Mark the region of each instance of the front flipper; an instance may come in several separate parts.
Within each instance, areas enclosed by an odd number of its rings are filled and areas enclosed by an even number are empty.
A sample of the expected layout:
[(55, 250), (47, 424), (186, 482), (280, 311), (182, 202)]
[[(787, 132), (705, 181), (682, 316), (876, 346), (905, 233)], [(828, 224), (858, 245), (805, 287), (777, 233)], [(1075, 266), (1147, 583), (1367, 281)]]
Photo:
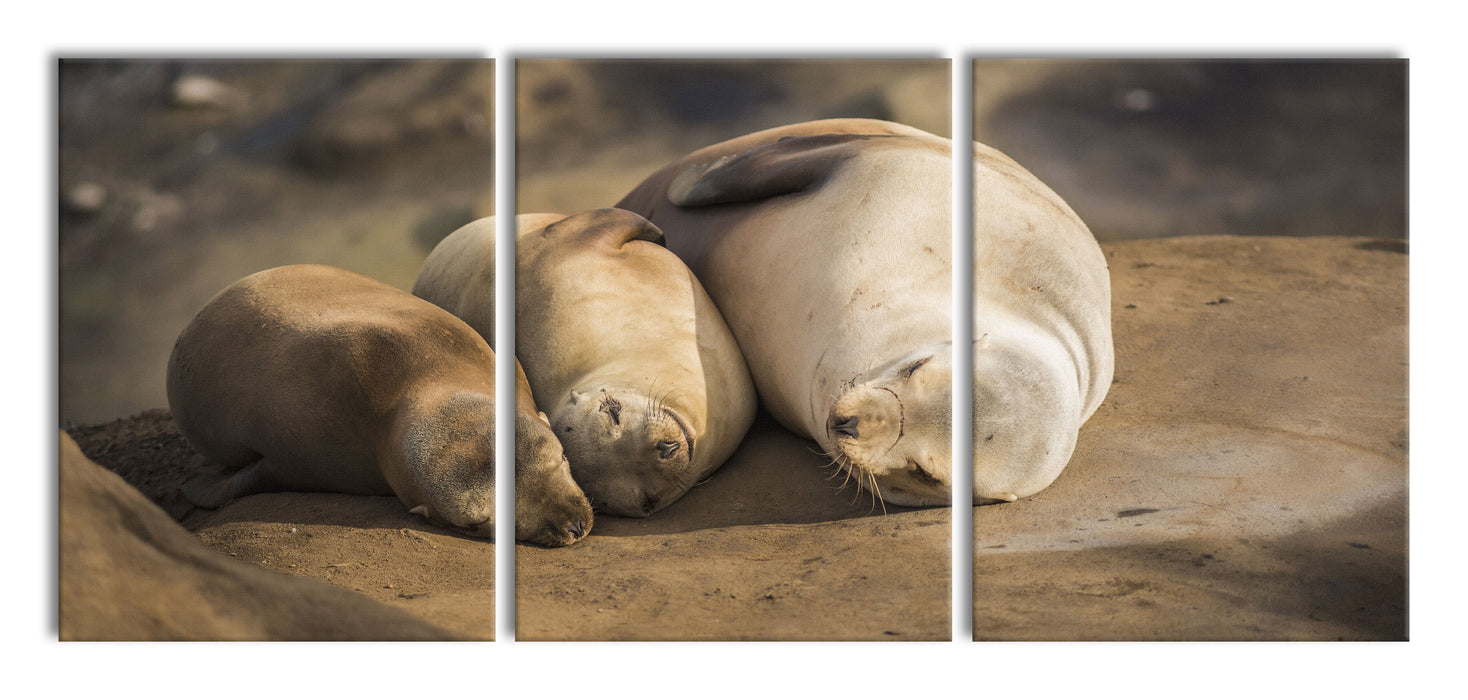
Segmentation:
[(220, 478), (212, 478), (208, 475), (196, 477), (185, 484), (183, 491), (185, 498), (194, 505), (203, 508), (215, 509), (236, 498), (266, 491), (275, 490), (268, 478), (264, 476), (266, 457), (261, 457), (228, 477)]
[(605, 208), (583, 212), (566, 218), (546, 227), (543, 235), (549, 237), (572, 235), (587, 239), (597, 240), (614, 248), (618, 248), (633, 240), (642, 240), (665, 246), (664, 234), (658, 227), (643, 217), (630, 211), (614, 208)]
[(690, 165), (677, 175), (668, 186), (667, 199), (676, 206), (691, 207), (747, 202), (800, 192), (819, 186), (838, 167), (876, 139), (891, 139), (888, 135), (858, 134), (823, 134), (812, 136), (789, 137), (709, 162)]
[(973, 505), (977, 506), (982, 505), (990, 505), (1002, 503), (1011, 503), (1017, 501), (1018, 497), (1015, 494), (1007, 492), (997, 492), (988, 494), (974, 494)]

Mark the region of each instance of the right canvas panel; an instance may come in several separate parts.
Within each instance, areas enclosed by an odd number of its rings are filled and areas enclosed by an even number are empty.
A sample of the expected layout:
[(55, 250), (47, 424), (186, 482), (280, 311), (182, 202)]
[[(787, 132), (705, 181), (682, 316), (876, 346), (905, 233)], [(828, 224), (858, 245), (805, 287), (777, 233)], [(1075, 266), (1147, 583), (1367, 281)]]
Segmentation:
[(1015, 60), (973, 60), (974, 403), (973, 622), (975, 640), (1407, 640), (1407, 373), (1406, 60)]

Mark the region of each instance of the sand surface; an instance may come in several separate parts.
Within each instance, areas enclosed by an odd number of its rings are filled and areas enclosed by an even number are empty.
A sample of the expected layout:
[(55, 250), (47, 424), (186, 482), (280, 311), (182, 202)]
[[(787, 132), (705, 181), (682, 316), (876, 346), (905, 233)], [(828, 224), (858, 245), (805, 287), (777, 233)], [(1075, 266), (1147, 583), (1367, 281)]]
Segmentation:
[[(1406, 259), (1404, 243), (1366, 239), (1193, 237), (1105, 244), (1113, 275), (1118, 374), (1104, 405), (1084, 428), (1073, 463), (1052, 487), (1023, 502), (974, 508), (975, 639), (1403, 639), (1406, 635)], [(947, 639), (950, 634), (950, 510), (886, 508), (835, 482), (812, 446), (762, 417), (729, 464), (681, 501), (647, 519), (599, 518), (591, 536), (568, 549), (516, 546), (517, 639)], [(404, 612), (456, 636), (493, 636), (493, 544), (444, 532), (409, 515), (395, 499), (296, 493), (252, 495), (212, 512), (190, 508), (178, 498), (178, 485), (198, 463), (162, 410), (72, 432), (83, 451), (163, 505), (210, 549), (263, 569), (322, 581)]]
[(1406, 639), (1407, 335), (1405, 242), (1360, 239), (1192, 237), (1104, 244), (1112, 274), (1117, 376), (1104, 404), (1082, 430), (1073, 462), (1051, 488), (1019, 503), (974, 509), (974, 619), (976, 639)]

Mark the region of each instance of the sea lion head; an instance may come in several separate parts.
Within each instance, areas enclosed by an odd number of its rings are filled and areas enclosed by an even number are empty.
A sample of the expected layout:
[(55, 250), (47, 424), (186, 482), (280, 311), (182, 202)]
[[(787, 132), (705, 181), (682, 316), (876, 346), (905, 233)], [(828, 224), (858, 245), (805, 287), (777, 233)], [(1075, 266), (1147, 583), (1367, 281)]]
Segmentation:
[(951, 406), (952, 344), (943, 343), (916, 351), (884, 366), (847, 381), (830, 405), (823, 444), (838, 466), (861, 487), (886, 502), (910, 506), (950, 504), (952, 483), (951, 437), (952, 413)]
[[(494, 538), (495, 496), (494, 398), (482, 393), (461, 390), (416, 416), (407, 430), (404, 442), (405, 470), (413, 486), (405, 490), (416, 503), (411, 510), (438, 526), (489, 539)], [(516, 538), (551, 547), (571, 544), (589, 532), (592, 522), (591, 508), (570, 475), (569, 467), (544, 418), (516, 411)]]
[(515, 414), (516, 506), (516, 539), (551, 547), (572, 544), (590, 532), (593, 522), (592, 508), (582, 490), (573, 479), (567, 458), (544, 413), (536, 413), (530, 410), (517, 410)]
[(664, 399), (640, 391), (608, 387), (592, 387), (582, 390), (572, 389), (551, 424), (571, 463), (571, 472), (597, 510), (617, 516), (644, 517), (671, 503), (686, 492), (700, 475), (690, 473), (696, 438), (691, 422)]
[(494, 438), (494, 397), (478, 392), (460, 391), (424, 410), (407, 413), (408, 426), (403, 437), (404, 470), (409, 484), (405, 487), (394, 486), (400, 497), (410, 501), (411, 511), (440, 526), (484, 538), (493, 538), (495, 509)]
[(1046, 345), (1034, 342), (993, 340), (987, 333), (974, 342), (973, 411), (973, 501), (975, 505), (1013, 501), (1035, 494), (1056, 480), (1073, 452), (1080, 423), (1080, 405), (1073, 364)]

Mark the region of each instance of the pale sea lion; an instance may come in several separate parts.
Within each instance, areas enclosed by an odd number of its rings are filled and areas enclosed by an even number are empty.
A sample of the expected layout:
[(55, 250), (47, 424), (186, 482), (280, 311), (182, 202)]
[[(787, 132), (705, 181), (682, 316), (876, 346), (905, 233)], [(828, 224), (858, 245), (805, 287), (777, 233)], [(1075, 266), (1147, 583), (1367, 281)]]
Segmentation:
[[(665, 231), (668, 247), (686, 261), (714, 298), (744, 352), (762, 401), (779, 423), (818, 442), (835, 464), (885, 501), (901, 505), (944, 505), (951, 501), (952, 330), (951, 141), (909, 127), (875, 120), (840, 119), (804, 123), (758, 132), (699, 150), (655, 172), (616, 205), (642, 214)], [(1110, 377), (1109, 289), (1094, 238), (1088, 251), (1075, 241), (1085, 225), (1036, 179), (1016, 167), (996, 168), (987, 152), (974, 166), (986, 172), (976, 186), (975, 277), (982, 301), (976, 303), (975, 381), (974, 501), (1009, 500), (1043, 489), (1068, 459), (1080, 421), (1098, 404)], [(1082, 302), (1089, 322), (1081, 328), (1052, 320), (1065, 312), (1045, 306), (1046, 291), (1100, 297)], [(1052, 272), (1063, 277), (1038, 285), (1023, 307), (987, 290)], [(1014, 317), (1044, 319), (1040, 324), (1015, 322)], [(1062, 336), (1033, 340), (1036, 333)]]
[[(717, 309), (689, 270), (661, 245), (661, 233), (642, 218), (625, 211), (603, 209), (570, 216), (531, 214), (516, 217), (516, 353), (569, 458), (572, 473), (597, 510), (624, 516), (646, 516), (672, 503), (723, 464), (747, 432), (756, 408), (755, 392), (740, 352)], [(413, 291), (459, 316), (488, 337), (493, 331), (492, 297), (485, 290), (493, 289), (493, 218), (477, 221), (448, 236), (429, 256)]]
[[(494, 353), (478, 334), (449, 313), (402, 291), (345, 270), (319, 265), (296, 265), (262, 271), (236, 282), (209, 301), (179, 336), (169, 361), (166, 390), (174, 419), (188, 442), (206, 458), (236, 472), (212, 484), (192, 483), (185, 494), (200, 507), (218, 507), (232, 498), (265, 491), (292, 490), (397, 496), (409, 509), (434, 523), (481, 537), (493, 537), (495, 502), (494, 453)], [(566, 545), (587, 534), (592, 514), (549, 430), (532, 414), (529, 421), (517, 414), (517, 444), (516, 493), (516, 537), (550, 546)]]
[(1071, 460), (1081, 425), (1098, 409), (1109, 389), (1115, 368), (1111, 327), (1109, 267), (1094, 236), (1080, 218), (1056, 193), (1009, 157), (977, 141), (973, 144), (974, 210), (974, 380), (973, 417), (975, 503), (1013, 501), (1033, 495), (1052, 483)]

